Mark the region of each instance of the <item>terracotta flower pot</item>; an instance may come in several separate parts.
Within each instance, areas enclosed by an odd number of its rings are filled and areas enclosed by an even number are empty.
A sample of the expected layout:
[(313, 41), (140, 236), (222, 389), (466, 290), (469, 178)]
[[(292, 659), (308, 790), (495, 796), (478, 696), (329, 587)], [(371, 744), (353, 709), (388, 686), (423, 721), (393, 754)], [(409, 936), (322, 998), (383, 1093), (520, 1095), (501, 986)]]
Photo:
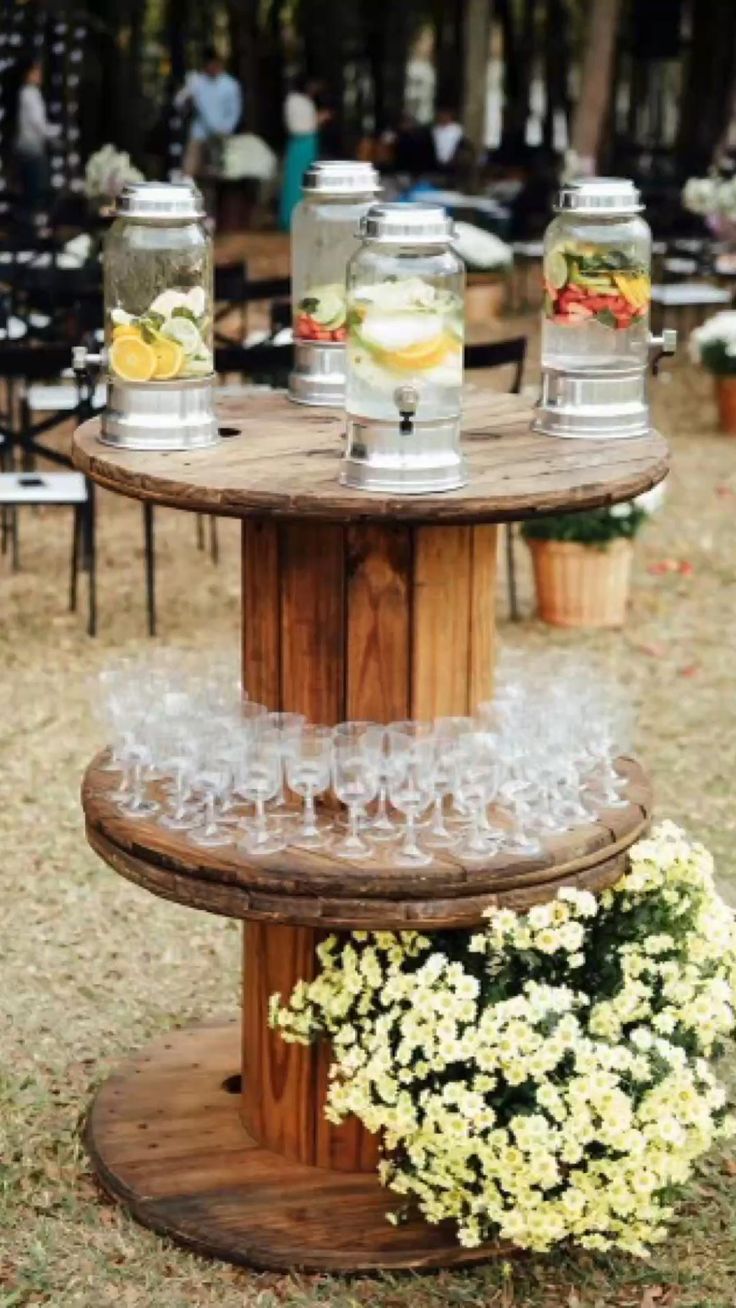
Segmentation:
[(537, 597), (538, 615), (542, 621), (558, 626), (601, 628), (623, 626), (626, 617), (633, 550), (630, 539), (616, 538), (604, 549), (572, 542), (533, 540), (528, 541), (531, 550)]
[(736, 435), (736, 376), (716, 376), (714, 379), (715, 383), (716, 399), (718, 410), (720, 431), (725, 434)]

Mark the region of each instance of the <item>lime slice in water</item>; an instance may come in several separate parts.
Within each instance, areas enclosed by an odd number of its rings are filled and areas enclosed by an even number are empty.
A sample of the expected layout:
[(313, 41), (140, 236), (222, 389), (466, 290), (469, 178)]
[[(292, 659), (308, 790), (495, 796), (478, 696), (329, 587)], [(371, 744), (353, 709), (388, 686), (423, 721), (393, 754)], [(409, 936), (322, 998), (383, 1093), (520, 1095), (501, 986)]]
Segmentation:
[(201, 348), (202, 340), (198, 327), (189, 319), (182, 316), (177, 316), (169, 319), (161, 328), (161, 334), (179, 343), (184, 351), (185, 355), (189, 357), (195, 354)]
[(554, 289), (558, 290), (565, 286), (568, 279), (568, 265), (565, 256), (558, 248), (547, 253), (544, 260), (544, 274), (547, 281)]

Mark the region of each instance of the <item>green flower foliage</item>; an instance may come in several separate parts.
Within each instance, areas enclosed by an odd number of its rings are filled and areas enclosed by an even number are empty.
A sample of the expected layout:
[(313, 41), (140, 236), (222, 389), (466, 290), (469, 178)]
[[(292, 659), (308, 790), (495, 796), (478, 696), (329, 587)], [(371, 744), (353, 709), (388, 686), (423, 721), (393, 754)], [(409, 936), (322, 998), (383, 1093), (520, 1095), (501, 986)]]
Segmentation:
[(522, 524), (522, 536), (528, 540), (544, 540), (563, 541), (591, 546), (598, 549), (604, 549), (615, 539), (633, 539), (650, 516), (634, 504), (595, 509), (573, 514), (561, 514), (544, 516), (528, 520)]

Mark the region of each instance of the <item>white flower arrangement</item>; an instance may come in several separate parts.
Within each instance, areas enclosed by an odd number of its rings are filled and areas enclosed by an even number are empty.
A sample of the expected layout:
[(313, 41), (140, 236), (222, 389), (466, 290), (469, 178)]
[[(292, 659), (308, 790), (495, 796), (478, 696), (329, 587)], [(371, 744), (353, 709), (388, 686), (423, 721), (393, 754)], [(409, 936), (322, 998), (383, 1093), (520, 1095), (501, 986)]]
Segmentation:
[(513, 262), (513, 253), (512, 248), (494, 234), (465, 221), (455, 221), (454, 250), (470, 269), (481, 271), (497, 271), (508, 272)]
[(404, 1201), (388, 1220), (398, 1221), (413, 1207), (430, 1223), (453, 1220), (461, 1243), (469, 1248), (498, 1237), (541, 1252), (566, 1239), (595, 1250), (616, 1248), (641, 1256), (665, 1237), (677, 1194), (691, 1176), (695, 1162), (716, 1142), (736, 1134), (736, 1122), (727, 1112), (726, 1093), (709, 1062), (733, 1034), (736, 1002), (736, 927), (734, 914), (715, 891), (711, 857), (668, 822), (631, 849), (629, 869), (617, 885), (598, 896), (571, 887), (526, 913), (490, 909), (484, 931), (433, 934), (379, 932), (329, 938), (320, 948), (321, 971), (315, 980), (298, 984), (284, 1007), (278, 994), (271, 999), (271, 1024), (290, 1042), (330, 1038), (334, 1057), (325, 1116), (336, 1123), (352, 1113), (382, 1138), (381, 1181)]
[(702, 364), (707, 370), (720, 375), (736, 374), (736, 310), (725, 310), (714, 315), (692, 331), (688, 343), (688, 351), (693, 362)]
[(690, 178), (685, 184), (682, 194), (682, 203), (686, 209), (705, 218), (730, 221), (736, 220), (736, 177), (725, 178), (714, 173), (706, 177)]
[(112, 204), (127, 183), (144, 181), (143, 173), (133, 165), (127, 152), (117, 150), (113, 145), (107, 144), (90, 157), (85, 168), (84, 191), (90, 201), (101, 204)]

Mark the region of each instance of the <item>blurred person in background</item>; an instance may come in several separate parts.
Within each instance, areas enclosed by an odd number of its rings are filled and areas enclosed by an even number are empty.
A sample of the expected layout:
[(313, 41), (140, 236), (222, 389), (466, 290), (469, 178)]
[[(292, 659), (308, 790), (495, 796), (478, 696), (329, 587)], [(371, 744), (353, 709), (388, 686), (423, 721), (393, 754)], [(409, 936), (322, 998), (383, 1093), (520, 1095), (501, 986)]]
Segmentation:
[(284, 122), (288, 137), (288, 142), (284, 159), (282, 183), (279, 211), (279, 227), (286, 232), (290, 229), (292, 212), (301, 198), (303, 179), (306, 172), (319, 156), (319, 137), (320, 113), (317, 102), (320, 85), (301, 76), (295, 80), (284, 101)]
[(28, 60), (19, 70), (18, 84), (13, 109), (15, 117), (13, 135), (13, 155), (21, 192), (22, 215), (28, 222), (37, 224), (43, 221), (42, 209), (48, 197), (49, 181), (48, 144), (58, 133), (58, 129), (48, 123), (44, 98), (41, 88), (43, 77), (42, 66), (38, 60)]
[(234, 133), (242, 114), (242, 92), (239, 82), (225, 71), (223, 60), (213, 46), (205, 50), (201, 72), (191, 72), (175, 100), (177, 108), (189, 108), (191, 112), (189, 135), (183, 162), (183, 171), (189, 177), (200, 179), (208, 171), (220, 172), (225, 141)]

